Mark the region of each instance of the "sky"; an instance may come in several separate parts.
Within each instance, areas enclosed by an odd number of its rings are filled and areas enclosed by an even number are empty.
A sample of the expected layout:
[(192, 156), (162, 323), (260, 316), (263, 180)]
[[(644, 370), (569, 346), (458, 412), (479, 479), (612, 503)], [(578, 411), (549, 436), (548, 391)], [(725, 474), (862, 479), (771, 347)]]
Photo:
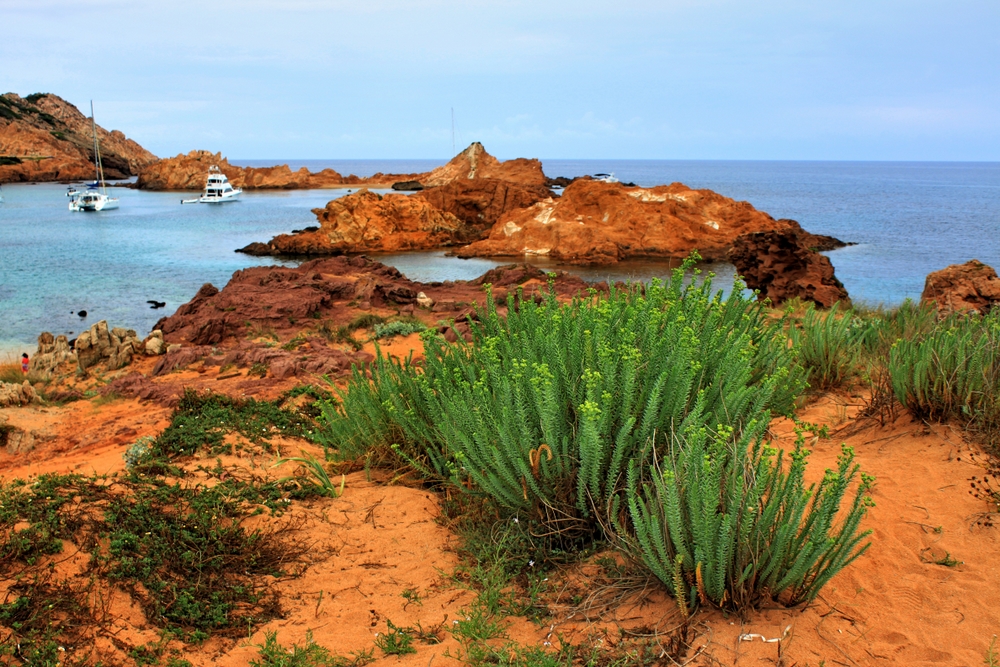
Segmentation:
[(593, 159), (925, 160), (1000, 161), (1000, 1), (848, 0), (817, 2), (769, 0), (463, 0), (240, 0), (170, 0), (0, 0), (0, 89), (21, 94), (50, 91), (87, 110), (93, 98), (99, 125), (121, 130), (160, 157), (203, 148), (236, 159), (374, 159), (447, 158), (453, 154), (452, 109), (457, 150), (477, 140), (498, 157)]

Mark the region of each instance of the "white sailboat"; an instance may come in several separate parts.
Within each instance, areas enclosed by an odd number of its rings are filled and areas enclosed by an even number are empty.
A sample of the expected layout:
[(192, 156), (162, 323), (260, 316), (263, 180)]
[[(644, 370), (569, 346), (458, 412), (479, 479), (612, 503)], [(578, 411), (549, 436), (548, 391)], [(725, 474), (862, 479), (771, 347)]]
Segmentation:
[(209, 169), (205, 190), (200, 197), (191, 199), (182, 199), (181, 204), (196, 203), (221, 203), (237, 200), (243, 189), (234, 189), (228, 180), (227, 176), (220, 170), (218, 166), (212, 165)]
[(86, 192), (67, 193), (70, 195), (69, 211), (99, 211), (117, 209), (119, 205), (119, 198), (108, 196), (107, 189), (104, 179), (103, 168), (100, 156), (98, 139), (94, 114), (93, 102), (91, 100), (91, 113), (94, 142), (95, 168), (95, 183), (88, 184)]

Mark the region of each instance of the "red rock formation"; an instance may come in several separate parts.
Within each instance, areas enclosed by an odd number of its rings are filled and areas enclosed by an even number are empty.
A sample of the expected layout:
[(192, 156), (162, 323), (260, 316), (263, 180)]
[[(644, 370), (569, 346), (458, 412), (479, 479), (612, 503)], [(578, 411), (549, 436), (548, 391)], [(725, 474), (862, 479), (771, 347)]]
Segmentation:
[(473, 180), (455, 180), (445, 185), (426, 189), (411, 197), (424, 200), (440, 210), (450, 213), (466, 224), (468, 236), (462, 239), (467, 242), (477, 240), (497, 222), (501, 216), (512, 211), (527, 207), (551, 197), (552, 193), (546, 187), (538, 185), (527, 185), (491, 178), (480, 178)]
[(491, 178), (527, 185), (546, 186), (547, 180), (542, 170), (541, 162), (536, 159), (519, 158), (502, 162), (487, 152), (480, 142), (474, 142), (445, 165), (413, 179), (419, 181), (426, 187), (436, 187), (458, 180), (468, 180)]
[(774, 305), (795, 297), (829, 308), (838, 301), (850, 302), (847, 291), (835, 276), (833, 267), (828, 257), (820, 254), (806, 245), (796, 229), (780, 231), (768, 231), (745, 234), (737, 238), (728, 256), (750, 289), (760, 290), (760, 298), (769, 298)]
[(630, 257), (683, 257), (696, 249), (705, 259), (722, 260), (736, 238), (746, 232), (789, 229), (789, 222), (776, 220), (745, 202), (738, 202), (708, 190), (693, 190), (679, 183), (651, 188), (629, 187), (581, 178), (568, 186), (561, 197), (539, 202), (530, 207), (505, 214), (494, 226), (487, 239), (472, 244), (456, 252), (459, 257), (541, 255), (569, 262), (611, 263)]
[(313, 209), (321, 225), (318, 230), (277, 236), (267, 244), (252, 244), (240, 251), (256, 255), (334, 255), (351, 252), (390, 252), (410, 250), (423, 250), (454, 245), (465, 227), (454, 215), (440, 210), (422, 199), (400, 194), (379, 195), (365, 189), (355, 193), (330, 201), (324, 209)]
[[(12, 92), (0, 96), (0, 182), (78, 180), (93, 179), (95, 175), (93, 155), (93, 132), (90, 118), (82, 114), (75, 106), (52, 94), (37, 94), (22, 98)], [(117, 130), (109, 132), (98, 125), (97, 129), (105, 175), (109, 179), (126, 178), (136, 174), (144, 166), (156, 160), (155, 156)]]
[(138, 189), (159, 190), (201, 190), (204, 186), (208, 169), (212, 165), (218, 166), (234, 185), (246, 189), (314, 189), (356, 186), (389, 187), (398, 182), (416, 181), (427, 187), (444, 185), (455, 180), (471, 180), (485, 178), (495, 178), (525, 185), (545, 185), (546, 180), (539, 161), (520, 158), (502, 163), (486, 152), (477, 141), (445, 165), (427, 173), (411, 174), (389, 174), (377, 173), (369, 177), (345, 176), (329, 168), (313, 174), (305, 167), (293, 173), (287, 165), (262, 168), (233, 166), (219, 154), (196, 150), (150, 164), (140, 171), (137, 185)]
[(933, 303), (940, 314), (955, 312), (975, 312), (986, 314), (1000, 302), (1000, 281), (994, 269), (976, 260), (971, 260), (962, 265), (951, 265), (927, 276), (920, 303)]
[[(484, 300), (483, 282), (492, 282), (498, 300), (506, 296), (506, 288), (516, 285), (546, 285), (547, 276), (540, 269), (524, 265), (498, 267), (478, 280), (425, 284), (409, 280), (397, 270), (362, 256), (348, 258), (341, 256), (309, 261), (296, 268), (276, 267), (255, 267), (237, 271), (222, 291), (207, 283), (191, 301), (179, 308), (174, 314), (159, 321), (154, 328), (162, 331), (167, 342), (186, 344), (184, 348), (161, 359), (162, 367), (168, 370), (178, 363), (178, 355), (191, 346), (216, 346), (232, 340), (244, 341), (247, 334), (298, 331), (310, 323), (325, 320), (348, 322), (357, 314), (359, 308), (415, 308), (419, 292), (425, 292), (435, 304), (435, 312), (458, 312), (458, 305)], [(587, 288), (580, 278), (558, 271), (555, 281), (557, 293), (570, 297)], [(197, 350), (185, 353), (204, 356), (205, 350)]]

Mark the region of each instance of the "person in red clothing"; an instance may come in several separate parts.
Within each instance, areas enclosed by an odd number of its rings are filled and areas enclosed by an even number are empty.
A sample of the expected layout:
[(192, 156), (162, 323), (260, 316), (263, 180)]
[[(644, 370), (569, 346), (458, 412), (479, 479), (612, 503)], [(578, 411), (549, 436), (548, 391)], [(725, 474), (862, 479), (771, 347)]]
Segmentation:
[(29, 357), (27, 353), (23, 353), (21, 360), (21, 366), (23, 374), (27, 374), (29, 370)]

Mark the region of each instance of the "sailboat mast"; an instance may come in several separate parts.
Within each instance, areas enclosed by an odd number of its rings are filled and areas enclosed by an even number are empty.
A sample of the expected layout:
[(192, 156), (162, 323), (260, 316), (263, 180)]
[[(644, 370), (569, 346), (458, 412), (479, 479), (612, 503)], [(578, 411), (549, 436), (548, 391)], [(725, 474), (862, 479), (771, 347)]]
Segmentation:
[(94, 107), (92, 99), (91, 101), (91, 114), (94, 145), (95, 175), (95, 182), (100, 182), (99, 154), (98, 153), (98, 142), (96, 130), (96, 122), (94, 116)]
[(100, 187), (103, 194), (107, 194), (103, 173), (103, 167), (99, 151), (99, 147), (98, 136), (96, 130), (96, 123), (93, 102), (91, 99), (91, 110), (92, 126), (94, 138), (95, 164), (95, 169), (97, 173), (97, 179), (100, 184)]

